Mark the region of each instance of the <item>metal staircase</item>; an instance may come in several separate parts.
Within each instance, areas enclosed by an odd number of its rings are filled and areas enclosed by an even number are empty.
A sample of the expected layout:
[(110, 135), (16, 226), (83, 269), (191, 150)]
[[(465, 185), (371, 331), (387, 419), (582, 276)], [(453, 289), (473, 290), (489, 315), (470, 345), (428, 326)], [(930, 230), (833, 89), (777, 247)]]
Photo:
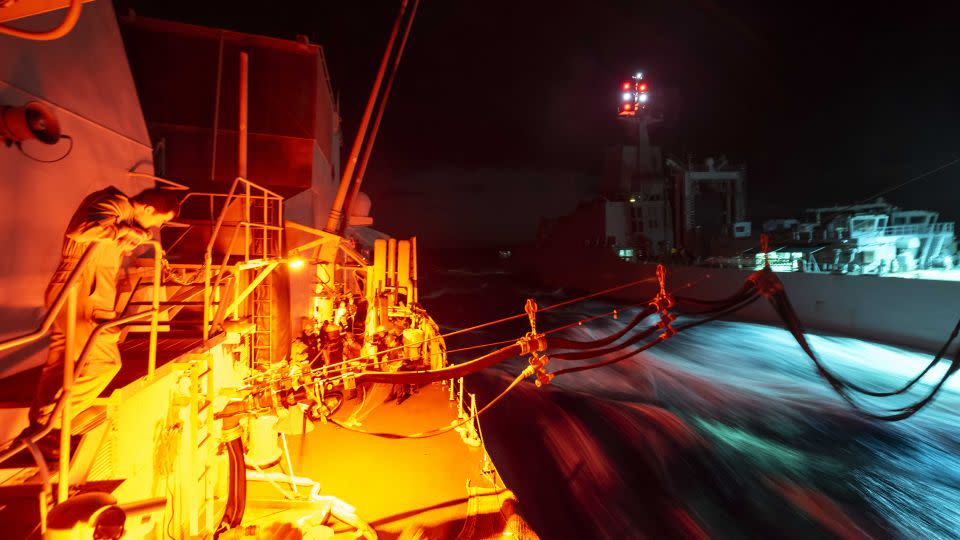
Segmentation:
[[(84, 347), (69, 346), (65, 356), (74, 360), (64, 367), (64, 395), (68, 395), (76, 367), (83, 363), (99, 333), (118, 327), (130, 337), (146, 333), (148, 356), (143, 388), (148, 388), (158, 365), (158, 349), (174, 338), (192, 337), (200, 344), (194, 349), (203, 352), (181, 355), (171, 365), (175, 371), (186, 369), (189, 381), (186, 427), (190, 451), (181, 454), (179, 508), (190, 536), (205, 536), (217, 526), (214, 520), (215, 457), (219, 441), (215, 429), (213, 404), (216, 393), (211, 347), (221, 342), (228, 322), (253, 323), (257, 327), (250, 345), (261, 361), (269, 363), (273, 342), (271, 324), (273, 294), (270, 276), (283, 256), (282, 197), (242, 178), (237, 178), (227, 193), (187, 193), (182, 229), (165, 253), (160, 242), (151, 242), (154, 253), (135, 262), (129, 274), (132, 287), (118, 295), (117, 318), (99, 325)], [(90, 470), (110, 471), (111, 464), (91, 460), (84, 471), (72, 470), (70, 455), (72, 427), (68, 401), (61, 397), (46, 427), (28, 439), (18, 439), (0, 451), (0, 464), (27, 449), (37, 461), (40, 481), (24, 487), (27, 498), (39, 497), (40, 520), (42, 524), (56, 483), (55, 502), (64, 503), (69, 496), (70, 484), (88, 476)], [(0, 342), (0, 350), (9, 350), (43, 339), (62, 310), (75, 319), (78, 276), (95, 248), (87, 250), (39, 326), (34, 332)], [(60, 468), (49, 470), (33, 443), (51, 432), (53, 417), (60, 417), (62, 425)], [(73, 343), (72, 330), (68, 324), (66, 342)], [(99, 415), (99, 432), (103, 432), (105, 415)]]
[[(274, 341), (273, 323), (274, 281), (272, 273), (253, 291), (252, 302), (252, 318), (255, 325), (252, 341), (251, 357), (256, 368), (268, 368), (273, 359)], [(282, 249), (282, 230), (271, 227), (262, 227), (254, 232), (252, 251), (263, 261), (278, 257)], [(264, 223), (269, 225), (271, 216), (278, 212), (274, 202), (266, 198), (255, 197), (252, 201), (251, 215), (260, 217)]]
[[(196, 337), (205, 341), (221, 330), (226, 321), (248, 320), (256, 325), (250, 357), (268, 359), (272, 346), (272, 334), (270, 326), (273, 281), (270, 276), (282, 257), (282, 197), (245, 179), (238, 178), (226, 193), (191, 192), (184, 198), (180, 222), (186, 227), (176, 238), (167, 254), (170, 260), (164, 265), (162, 280), (139, 279), (133, 295), (134, 300), (160, 282), (162, 289), (160, 306), (165, 318), (157, 331), (170, 332), (169, 337)], [(135, 300), (129, 304), (134, 308), (146, 306), (144, 300)], [(147, 331), (141, 326), (130, 331)]]

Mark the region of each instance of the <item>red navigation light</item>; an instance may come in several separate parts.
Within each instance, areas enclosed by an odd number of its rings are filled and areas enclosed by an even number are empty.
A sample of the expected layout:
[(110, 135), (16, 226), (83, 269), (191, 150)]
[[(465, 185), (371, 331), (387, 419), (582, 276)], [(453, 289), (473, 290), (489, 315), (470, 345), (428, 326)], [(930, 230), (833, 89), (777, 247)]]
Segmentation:
[(625, 90), (629, 90), (630, 86), (630, 83), (626, 82), (623, 85), (623, 89)]
[(646, 92), (648, 88), (646, 83), (642, 83), (640, 84), (639, 84), (638, 88), (640, 92)]
[(624, 107), (625, 110), (629, 110), (631, 109), (631, 105), (630, 104), (626, 104)]

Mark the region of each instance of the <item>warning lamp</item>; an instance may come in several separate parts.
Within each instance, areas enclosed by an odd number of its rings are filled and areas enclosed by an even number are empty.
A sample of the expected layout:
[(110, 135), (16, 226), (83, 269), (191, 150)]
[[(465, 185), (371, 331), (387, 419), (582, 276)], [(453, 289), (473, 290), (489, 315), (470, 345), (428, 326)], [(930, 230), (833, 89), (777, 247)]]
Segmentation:
[(623, 85), (623, 89), (625, 90), (629, 90), (630, 88), (630, 84), (629, 82), (625, 82)]
[(8, 146), (25, 140), (34, 139), (45, 144), (51, 145), (57, 143), (61, 136), (61, 132), (59, 122), (50, 107), (40, 102), (34, 101), (20, 107), (6, 106), (0, 106), (0, 138), (4, 139)]
[(641, 92), (646, 92), (648, 87), (646, 83), (641, 83), (640, 85), (639, 83), (638, 90)]

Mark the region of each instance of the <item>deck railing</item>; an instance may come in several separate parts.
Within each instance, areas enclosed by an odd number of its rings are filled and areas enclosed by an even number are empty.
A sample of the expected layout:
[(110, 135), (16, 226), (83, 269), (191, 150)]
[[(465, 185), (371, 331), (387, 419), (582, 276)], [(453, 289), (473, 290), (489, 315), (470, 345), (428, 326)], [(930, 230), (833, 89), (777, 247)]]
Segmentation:
[[(211, 221), (218, 203), (222, 202), (204, 251), (202, 268), (204, 277), (203, 320), (203, 340), (209, 339), (214, 315), (212, 311), (214, 291), (219, 290), (224, 274), (222, 270), (228, 266), (229, 259), (241, 228), (244, 234), (242, 269), (250, 269), (265, 265), (271, 270), (276, 266), (269, 263), (270, 259), (279, 259), (283, 254), (283, 197), (242, 177), (237, 176), (227, 193), (191, 192), (183, 199), (182, 204), (191, 198), (207, 198), (211, 212)], [(233, 232), (225, 250), (214, 282), (213, 255), (225, 224), (233, 227)], [(236, 201), (241, 201), (242, 220), (228, 223), (226, 219)], [(251, 247), (254, 240), (259, 240), (259, 250), (252, 252)], [(254, 203), (262, 204), (260, 215), (255, 215)], [(236, 309), (240, 301), (236, 296), (230, 307)], [(272, 232), (276, 242), (270, 242)]]
[[(75, 343), (77, 308), (78, 279), (98, 247), (95, 243), (88, 246), (72, 271), (36, 330), (28, 334), (0, 342), (0, 351), (9, 350), (41, 339), (48, 331), (65, 306), (67, 311), (65, 337), (63, 380), (62, 389), (51, 413), (40, 430), (26, 438), (16, 439), (0, 456), (1, 463), (24, 449), (29, 449), (37, 461), (40, 457), (34, 444), (52, 431), (55, 418), (59, 415), (61, 423), (60, 442), (59, 476), (57, 500), (59, 504), (66, 500), (69, 493), (69, 468), (72, 413), (69, 400), (76, 373), (82, 368), (95, 340), (104, 330), (150, 317), (150, 330), (147, 379), (151, 379), (155, 371), (159, 312), (160, 271), (163, 251), (159, 241), (143, 242), (153, 246), (154, 256), (153, 272), (154, 278), (152, 305), (151, 309), (107, 322), (98, 325), (84, 343), (80, 355), (76, 358)], [(49, 477), (44, 479), (44, 493), (49, 492)], [(38, 461), (38, 467), (45, 472), (46, 466)]]

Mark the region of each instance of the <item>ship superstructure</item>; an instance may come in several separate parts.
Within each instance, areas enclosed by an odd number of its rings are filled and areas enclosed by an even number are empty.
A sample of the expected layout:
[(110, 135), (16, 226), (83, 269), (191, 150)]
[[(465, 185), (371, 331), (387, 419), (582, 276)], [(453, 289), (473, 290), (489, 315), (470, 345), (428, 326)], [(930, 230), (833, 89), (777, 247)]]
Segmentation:
[[(624, 83), (616, 121), (623, 127), (623, 142), (606, 150), (604, 168), (595, 198), (584, 202), (570, 215), (542, 224), (538, 244), (545, 249), (603, 249), (628, 262), (652, 261), (752, 269), (762, 268), (768, 260), (775, 271), (790, 272), (858, 274), (936, 279), (956, 279), (953, 269), (956, 250), (953, 222), (941, 222), (936, 211), (901, 209), (882, 199), (871, 202), (807, 209), (803, 218), (766, 220), (761, 227), (754, 227), (747, 215), (746, 167), (721, 156), (699, 160), (664, 157), (659, 147), (651, 143), (649, 129), (661, 121), (652, 98), (650, 79), (641, 72)], [(769, 255), (759, 253), (759, 234), (767, 234), (772, 245)]]
[(940, 272), (944, 277), (952, 269), (956, 250), (953, 222), (940, 222), (938, 212), (922, 210), (905, 210), (879, 199), (872, 203), (807, 209), (803, 220), (775, 220), (764, 224), (763, 229), (781, 244), (779, 252), (791, 254), (776, 256), (784, 271), (827, 272), (885, 275), (910, 275), (918, 271), (926, 271), (923, 275), (934, 277)]

